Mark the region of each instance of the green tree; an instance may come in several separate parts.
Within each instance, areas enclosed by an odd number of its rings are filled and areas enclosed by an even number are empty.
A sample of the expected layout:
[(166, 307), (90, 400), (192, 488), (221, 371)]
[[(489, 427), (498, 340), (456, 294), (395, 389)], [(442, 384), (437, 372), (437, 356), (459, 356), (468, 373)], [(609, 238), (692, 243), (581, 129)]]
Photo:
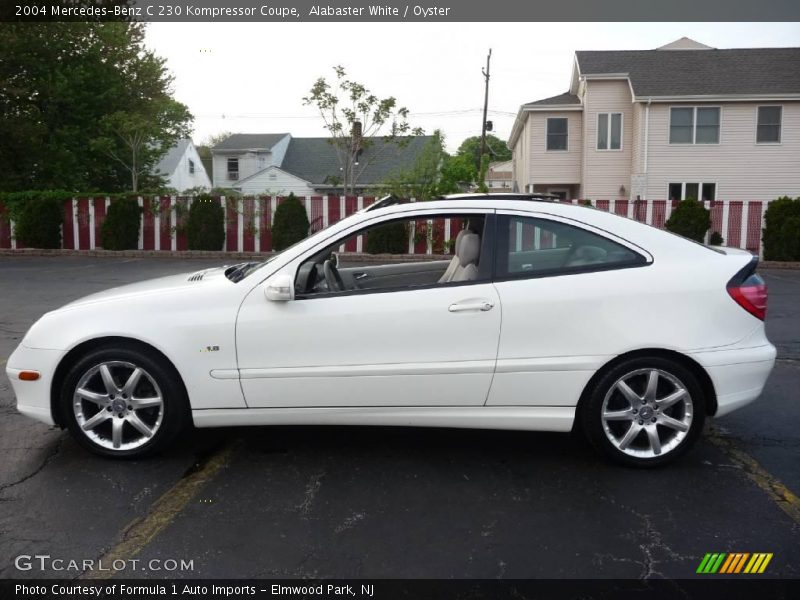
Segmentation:
[(463, 156), (450, 156), (444, 149), (444, 138), (440, 131), (436, 130), (431, 138), (425, 145), (412, 166), (397, 173), (386, 181), (376, 193), (388, 193), (399, 197), (426, 200), (442, 195), (463, 191), (475, 179), (476, 171), (471, 162)]
[(186, 106), (167, 97), (152, 100), (149, 104), (142, 106), (140, 112), (120, 111), (104, 116), (101, 120), (101, 134), (92, 141), (92, 146), (118, 163), (130, 174), (130, 189), (134, 192), (139, 191), (142, 178), (148, 179), (154, 185), (150, 187), (160, 187), (163, 183), (160, 176), (152, 174), (153, 168), (161, 156), (180, 139), (190, 134), (189, 122), (191, 117)]
[[(511, 160), (512, 156), (511, 150), (507, 146), (505, 142), (493, 135), (487, 133), (486, 138), (487, 153), (491, 162), (504, 161)], [(462, 142), (457, 151), (457, 155), (469, 158), (473, 163), (477, 172), (481, 167), (481, 140), (480, 136), (474, 136), (466, 139)]]
[[(0, 190), (63, 188), (84, 191), (120, 191), (130, 187), (131, 173), (126, 166), (110, 158), (98, 138), (108, 137), (109, 122), (116, 113), (131, 115), (131, 121), (159, 113), (153, 105), (163, 106), (171, 96), (170, 88), (172, 81), (162, 59), (144, 46), (145, 25), (138, 23), (111, 22), (72, 22), (68, 23), (0, 23), (0, 46), (3, 50), (0, 60)], [(170, 112), (177, 121), (170, 125), (185, 127), (191, 119), (184, 107)]]
[(210, 135), (200, 144), (196, 146), (200, 158), (204, 160), (213, 158), (211, 150), (218, 144), (229, 138), (233, 133), (226, 131)]
[[(323, 77), (318, 78), (307, 96), (303, 98), (303, 103), (317, 108), (329, 133), (338, 159), (342, 184), (346, 194), (354, 194), (359, 177), (368, 166), (381, 157), (381, 150), (386, 150), (394, 146), (402, 146), (409, 143), (409, 135), (422, 135), (422, 129), (412, 128), (408, 121), (409, 109), (397, 105), (395, 97), (378, 98), (365, 85), (351, 80), (342, 66), (335, 66), (335, 80), (330, 83)], [(372, 138), (380, 135), (385, 143), (376, 147)]]

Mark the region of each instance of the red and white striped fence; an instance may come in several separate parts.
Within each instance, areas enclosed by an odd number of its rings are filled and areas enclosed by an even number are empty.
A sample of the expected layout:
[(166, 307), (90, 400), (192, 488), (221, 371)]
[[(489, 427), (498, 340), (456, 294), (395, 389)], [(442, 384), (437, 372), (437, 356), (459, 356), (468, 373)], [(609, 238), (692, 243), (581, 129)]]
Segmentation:
[[(266, 252), (272, 250), (271, 229), (276, 208), (285, 199), (276, 195), (239, 198), (218, 198), (225, 211), (225, 237), (224, 250), (234, 252)], [(188, 245), (184, 225), (192, 198), (171, 196), (139, 197), (142, 213), (138, 247), (142, 250), (188, 250)], [(711, 213), (712, 225), (709, 232), (720, 232), (727, 246), (742, 248), (763, 255), (762, 234), (767, 201), (723, 201), (704, 202)], [(80, 197), (65, 202), (62, 245), (66, 249), (94, 250), (101, 247), (101, 227), (112, 199), (108, 197)], [(357, 196), (312, 196), (299, 198), (304, 204), (313, 230), (322, 229), (372, 204), (376, 198)], [(591, 200), (595, 208), (631, 218), (662, 229), (679, 201), (655, 200)], [(439, 252), (447, 253), (452, 232), (458, 231), (458, 224), (449, 218), (430, 221), (419, 221), (409, 235), (409, 254), (421, 254)], [(8, 218), (4, 207), (0, 203), (0, 248), (19, 249), (25, 247), (15, 238), (13, 221)], [(361, 252), (365, 241), (360, 238), (348, 242), (344, 250), (350, 252)]]

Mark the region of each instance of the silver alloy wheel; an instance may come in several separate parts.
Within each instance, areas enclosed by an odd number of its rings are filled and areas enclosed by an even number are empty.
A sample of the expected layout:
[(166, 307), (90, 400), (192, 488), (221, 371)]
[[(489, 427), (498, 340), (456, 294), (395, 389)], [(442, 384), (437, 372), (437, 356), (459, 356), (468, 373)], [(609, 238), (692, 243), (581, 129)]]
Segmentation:
[(607, 438), (616, 448), (627, 455), (638, 458), (652, 458), (667, 454), (679, 445), (689, 432), (693, 418), (693, 403), (689, 391), (681, 381), (668, 372), (653, 367), (632, 371), (619, 378), (606, 393), (602, 406), (602, 424)]
[(78, 382), (73, 395), (73, 411), (80, 430), (94, 443), (104, 448), (115, 451), (124, 451), (138, 448), (152, 439), (161, 425), (164, 413), (163, 395), (154, 378), (142, 368), (132, 363), (123, 361), (107, 361), (94, 366), (85, 372)]

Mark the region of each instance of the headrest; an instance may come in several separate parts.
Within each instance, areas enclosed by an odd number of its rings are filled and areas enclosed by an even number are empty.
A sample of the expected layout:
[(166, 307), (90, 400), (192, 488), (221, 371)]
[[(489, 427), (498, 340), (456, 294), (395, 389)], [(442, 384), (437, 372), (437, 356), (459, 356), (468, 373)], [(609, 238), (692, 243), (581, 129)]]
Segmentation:
[(460, 230), (455, 239), (454, 245), (453, 250), (454, 248), (454, 253), (457, 257), (459, 251), (460, 245), (460, 243), (463, 238), (463, 237), (468, 231), (464, 229), (463, 229), (461, 230)]
[(465, 232), (465, 233), (461, 240), (457, 254), (461, 267), (465, 267), (470, 264), (476, 264), (480, 251), (480, 235), (470, 232)]

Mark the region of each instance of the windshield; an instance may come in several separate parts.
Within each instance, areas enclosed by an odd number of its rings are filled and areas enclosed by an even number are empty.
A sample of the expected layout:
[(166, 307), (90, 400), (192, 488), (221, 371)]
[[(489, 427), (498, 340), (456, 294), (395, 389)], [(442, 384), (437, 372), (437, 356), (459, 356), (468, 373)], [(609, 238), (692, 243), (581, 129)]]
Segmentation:
[[(329, 228), (330, 226), (319, 230), (307, 237), (302, 239), (288, 247), (278, 252), (269, 258), (262, 262), (249, 262), (237, 264), (227, 268), (225, 272), (226, 277), (234, 282), (238, 282), (247, 277), (271, 262), (284, 253), (295, 247), (299, 244), (312, 239), (318, 236)], [(338, 224), (351, 217), (347, 217), (337, 222)]]

